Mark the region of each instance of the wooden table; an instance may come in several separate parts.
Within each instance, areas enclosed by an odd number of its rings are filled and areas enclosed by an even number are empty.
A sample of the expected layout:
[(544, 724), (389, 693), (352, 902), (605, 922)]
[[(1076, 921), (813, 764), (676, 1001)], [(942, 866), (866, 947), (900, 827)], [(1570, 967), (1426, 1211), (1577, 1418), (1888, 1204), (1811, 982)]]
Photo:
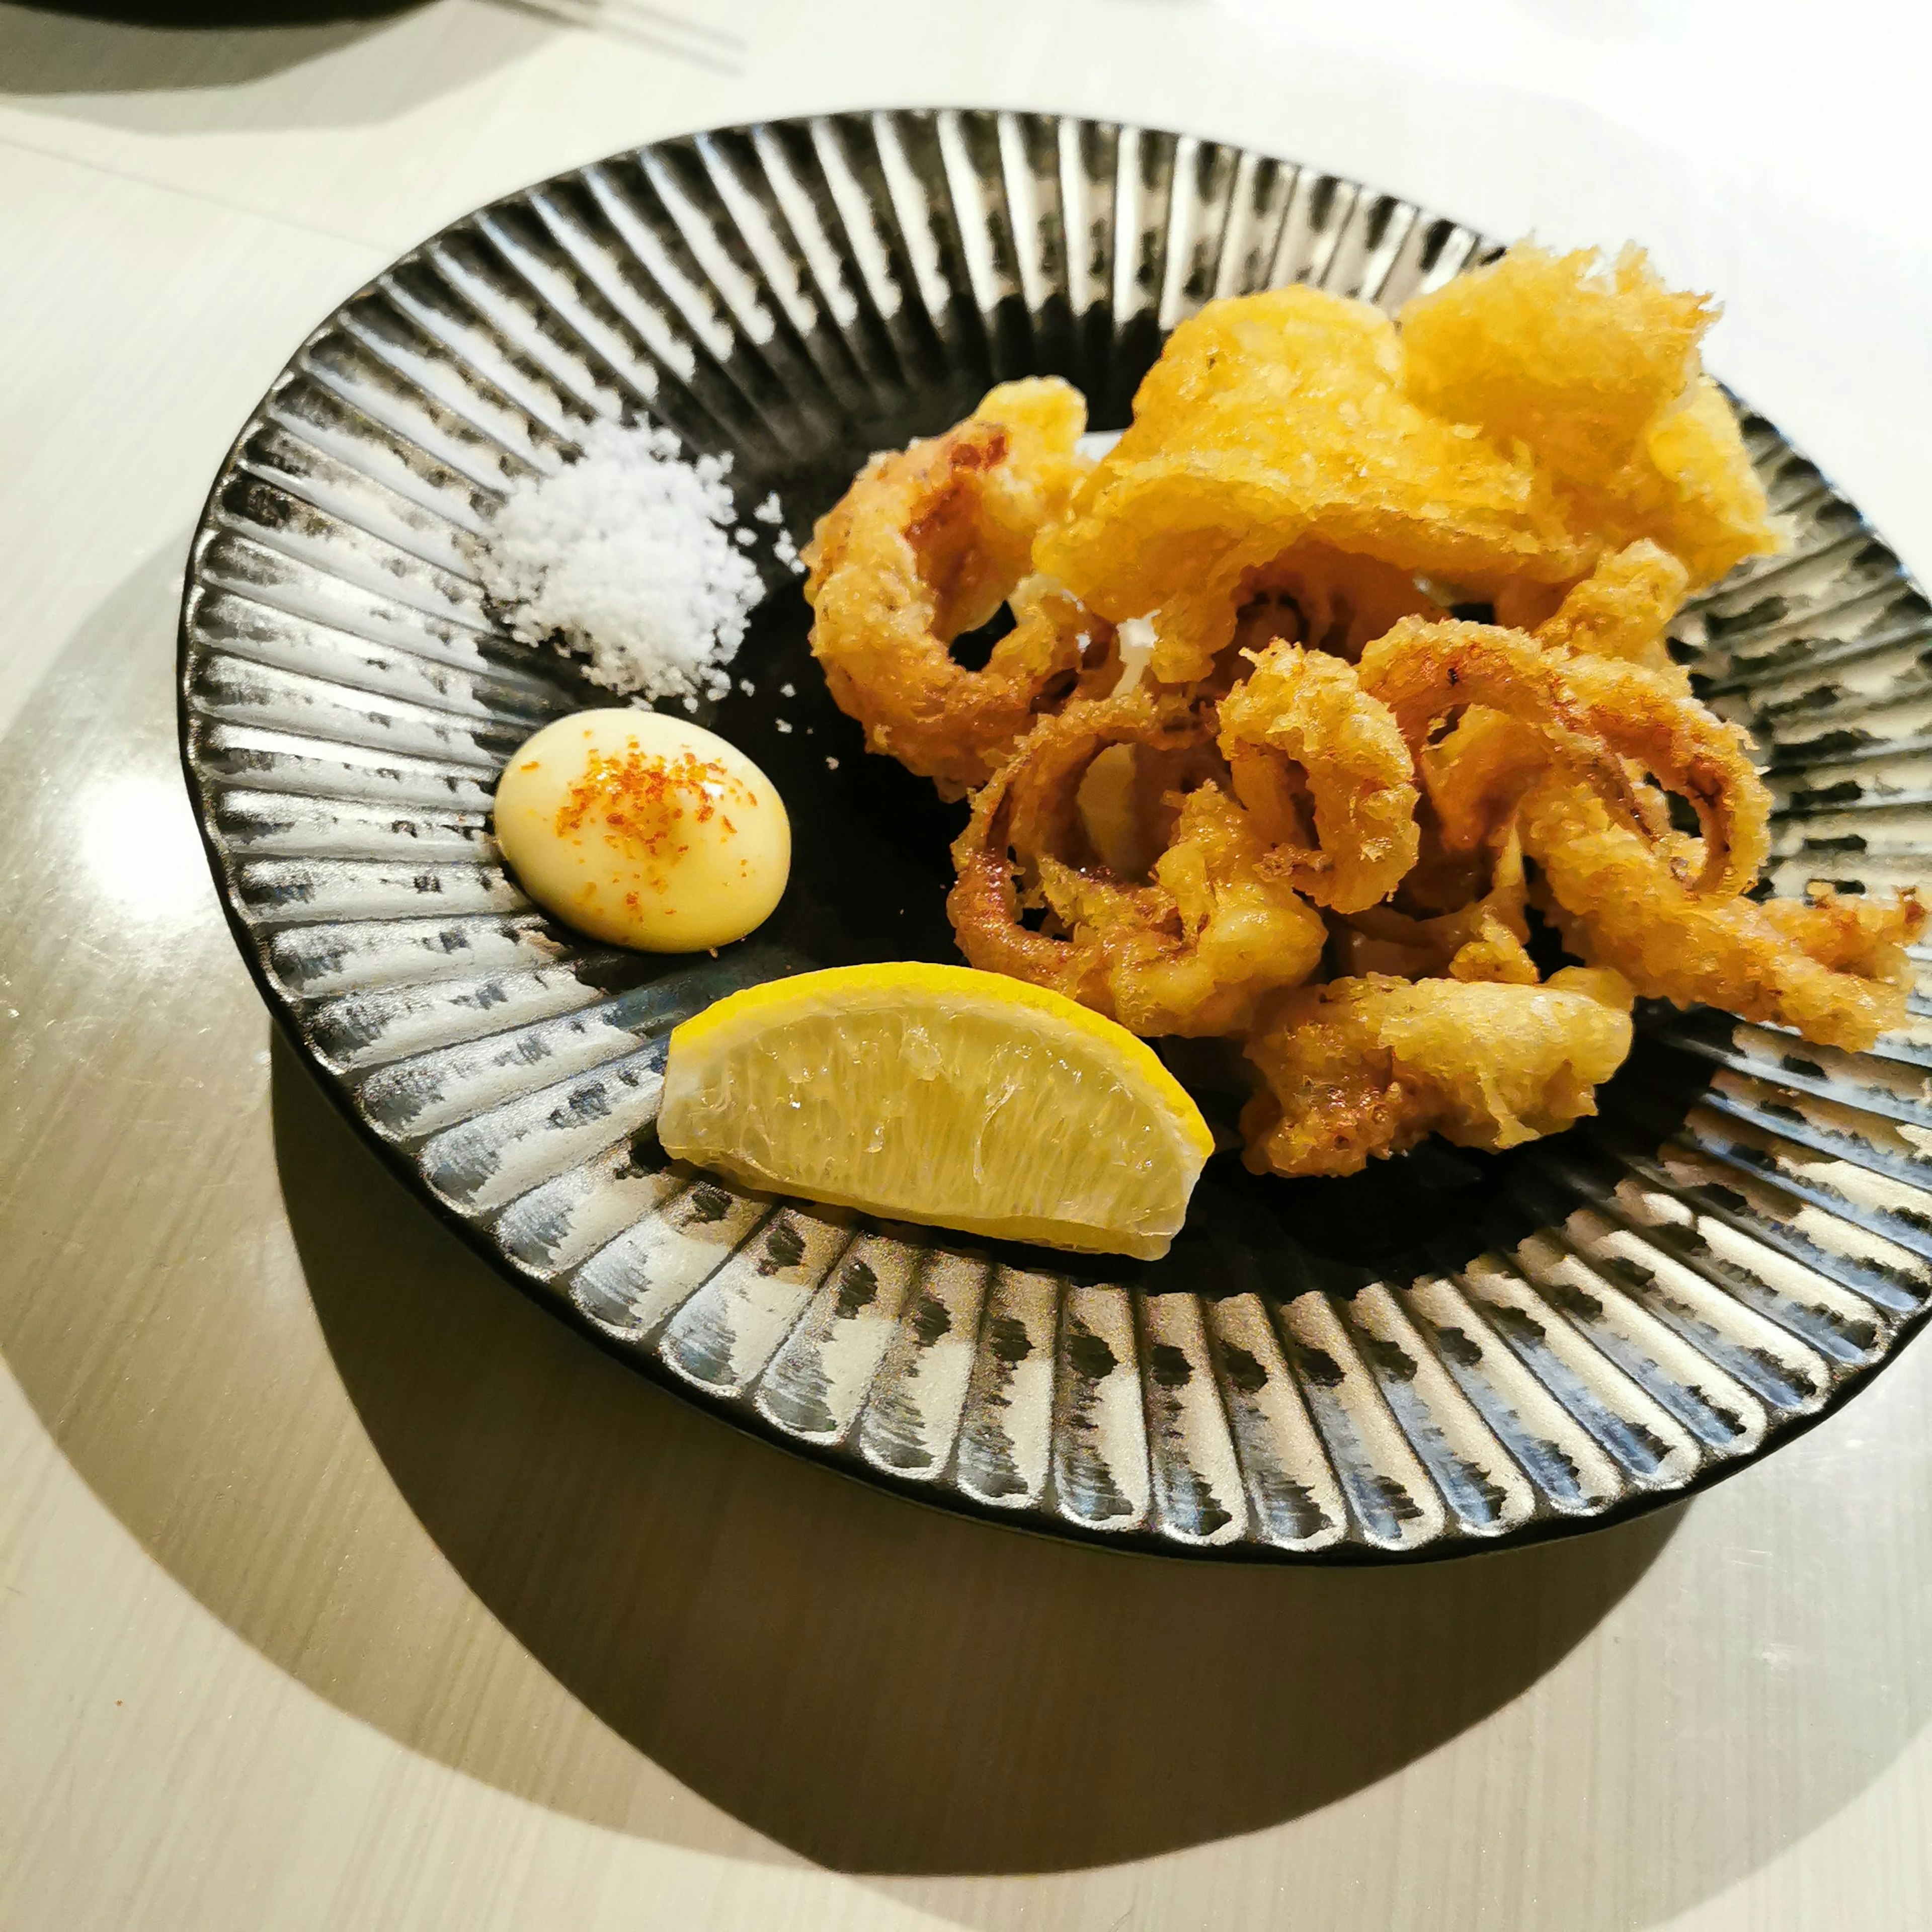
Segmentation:
[(1666, 7), (1656, 0), (1377, 0), (1352, 9), (1291, 0), (627, 1), (590, 32), (550, 18), (592, 0), (448, 1), (385, 22), (174, 34), (0, 10), (0, 1927), (40, 1928), (1083, 1928), (1910, 1929), (1932, 1924), (1932, 1351), (1917, 1348), (1839, 1418), (1686, 1509), (1544, 1550), (1387, 1574), (1235, 1571), (1068, 1549), (927, 1513), (741, 1438), (602, 1359), (488, 1272), (381, 1172), (276, 1043), (218, 914), (177, 777), (170, 684), (178, 570), (201, 495), (237, 424), (312, 322), (406, 244), (478, 200), (571, 162), (677, 128), (842, 104), (988, 102), (1112, 114), (1251, 142), (1364, 176), (1505, 233), (1652, 242), (1667, 272), (1730, 297), (1714, 359), (1847, 484), (1909, 557), (1932, 557), (1932, 278), (1923, 241), (1928, 32), (1900, 8)]

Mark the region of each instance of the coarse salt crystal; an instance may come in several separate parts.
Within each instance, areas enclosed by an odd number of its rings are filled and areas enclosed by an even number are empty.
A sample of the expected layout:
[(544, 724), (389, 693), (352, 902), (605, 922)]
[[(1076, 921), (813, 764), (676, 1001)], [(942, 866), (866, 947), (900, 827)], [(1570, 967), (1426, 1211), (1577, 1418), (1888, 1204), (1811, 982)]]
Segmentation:
[[(653, 698), (721, 695), (728, 687), (718, 670), (735, 655), (763, 590), (758, 569), (739, 544), (752, 533), (735, 531), (728, 456), (684, 459), (676, 435), (661, 428), (604, 422), (584, 433), (580, 458), (556, 472), (513, 488), (485, 535), (471, 545), (479, 578), (511, 635), (534, 646), (552, 641), (586, 659), (589, 678), (614, 692)], [(796, 569), (796, 550), (782, 529), (773, 552)]]

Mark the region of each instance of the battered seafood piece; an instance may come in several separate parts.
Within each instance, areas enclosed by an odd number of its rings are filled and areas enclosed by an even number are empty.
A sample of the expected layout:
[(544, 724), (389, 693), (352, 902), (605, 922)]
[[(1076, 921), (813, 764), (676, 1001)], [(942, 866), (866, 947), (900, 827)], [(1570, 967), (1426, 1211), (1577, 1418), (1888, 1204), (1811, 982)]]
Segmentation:
[(1049, 857), (1040, 861), (1042, 890), (1049, 908), (1076, 941), (1091, 937), (1107, 951), (1114, 1016), (1142, 1036), (1225, 1036), (1246, 1030), (1268, 994), (1305, 980), (1318, 964), (1327, 935), (1321, 916), (1265, 871), (1264, 852), (1240, 806), (1210, 783), (1186, 796), (1172, 842), (1154, 865), (1150, 888), (1126, 887), (1105, 875), (1082, 873)]
[(1552, 916), (1570, 951), (1623, 974), (1638, 993), (1685, 1007), (1706, 1004), (1748, 1020), (1791, 1028), (1817, 1043), (1862, 1052), (1906, 1021), (1910, 965), (1902, 948), (1922, 933), (1927, 913), (1914, 893), (1885, 901), (1828, 896), (1816, 902), (1712, 901), (1697, 896), (1640, 836), (1615, 823), (1596, 798), (1553, 777), (1540, 784), (1523, 804), (1524, 847), (1540, 866)]
[(1276, 640), (1296, 641), (1353, 664), (1364, 647), (1403, 616), (1435, 618), (1446, 614), (1418, 588), (1412, 575), (1369, 556), (1351, 554), (1312, 538), (1299, 542), (1274, 561), (1244, 574), (1234, 596), (1238, 615), (1233, 641), (1237, 649), (1257, 650)]
[(1429, 917), (1404, 912), (1390, 904), (1377, 904), (1351, 916), (1336, 931), (1337, 955), (1347, 975), (1393, 974), (1412, 980), (1445, 976), (1460, 980), (1535, 984), (1541, 977), (1528, 953), (1527, 885), (1520, 839), (1512, 828), (1502, 842), (1487, 890), (1460, 905)]
[(1347, 1174), (1412, 1147), (1432, 1131), (1458, 1144), (1496, 1151), (1564, 1129), (1595, 1109), (1594, 1089), (1621, 1066), (1630, 1046), (1630, 992), (1616, 974), (1569, 968), (1543, 986), (1432, 980), (1414, 982), (1380, 974), (1338, 980), (1282, 995), (1245, 1049), (1267, 1084), (1245, 1108), (1240, 1123), (1250, 1169), (1288, 1176)]
[[(1119, 878), (1096, 862), (1084, 869), (1061, 855), (1072, 845), (1078, 820), (1072, 802), (1087, 766), (1108, 746), (1128, 742), (1160, 753), (1184, 753), (1205, 742), (1207, 729), (1183, 700), (1137, 692), (1113, 700), (1077, 704), (1036, 726), (998, 776), (975, 796), (973, 817), (952, 850), (958, 878), (947, 906), (961, 950), (970, 964), (1064, 992), (1143, 1035), (1222, 1035), (1243, 1031), (1268, 994), (1300, 982), (1317, 966), (1328, 934), (1319, 914), (1262, 864), (1267, 851), (1243, 809), (1210, 780), (1179, 800), (1172, 836), (1144, 886)], [(1062, 933), (1030, 931), (1023, 922), (1016, 872), (1028, 875), (1028, 898), (1050, 908)]]
[[(943, 435), (872, 458), (838, 505), (820, 521), (806, 551), (806, 597), (817, 614), (811, 641), (836, 702), (865, 728), (868, 746), (934, 780), (943, 796), (956, 797), (986, 780), (1037, 715), (1065, 701), (1082, 683), (1109, 688), (1116, 670), (1112, 630), (1052, 584), (1028, 574), (1035, 535), (1062, 512), (1083, 467), (1074, 446), (1085, 424), (1084, 401), (1059, 379), (1038, 378), (1002, 385), (989, 393), (972, 417)], [(966, 670), (950, 653), (953, 639), (986, 622), (1009, 599), (1016, 621), (980, 671)]]
[[(1670, 658), (1664, 639), (1668, 624), (1682, 604), (1688, 577), (1678, 561), (1647, 541), (1640, 541), (1603, 560), (1533, 631), (1538, 644), (1564, 656), (1604, 657), (1636, 663), (1651, 670), (1686, 700), (1690, 696), (1688, 678)], [(1472, 852), (1505, 825), (1524, 792), (1550, 762), (1546, 743), (1503, 712), (1472, 705), (1446, 736), (1422, 749), (1418, 761), (1446, 840), (1453, 849)]]
[(1765, 500), (1724, 394), (1702, 374), (1697, 345), (1719, 311), (1707, 297), (1666, 290), (1639, 249), (1628, 247), (1607, 266), (1594, 249), (1561, 256), (1520, 242), (1496, 261), (1409, 302), (1401, 314), (1404, 392), (1429, 410), (1532, 451), (1570, 530), (1589, 532), (1603, 549), (1647, 537), (1681, 560), (1697, 586), (1715, 582), (1745, 558), (1778, 547)]
[(1201, 680), (1232, 639), (1238, 613), (1272, 566), (1312, 534), (1322, 549), (1374, 560), (1400, 574), (1478, 584), (1520, 575), (1559, 584), (1584, 574), (1592, 553), (1568, 530), (1528, 456), (1430, 414), (1401, 392), (1400, 345), (1391, 321), (1372, 308), (1303, 286), (1212, 303), (1176, 328), (1135, 398), (1133, 423), (1076, 494), (1066, 522), (1042, 532), (1035, 562), (1111, 621), (1154, 614), (1155, 674), (1172, 683)]
[[(956, 430), (869, 463), (809, 550), (814, 651), (869, 745), (974, 800), (947, 909), (968, 960), (1065, 993), (1143, 1034), (1238, 1042), (1264, 1082), (1242, 1117), (1250, 1166), (1283, 1174), (1353, 1173), (1430, 1134), (1495, 1150), (1570, 1126), (1628, 1053), (1635, 994), (1712, 1005), (1840, 1047), (1863, 1048), (1904, 1017), (1905, 946), (1925, 922), (1917, 898), (1756, 903), (1747, 898), (1768, 851), (1770, 800), (1743, 734), (1698, 702), (1666, 640), (1686, 595), (1780, 543), (1730, 404), (1701, 370), (1710, 301), (1664, 287), (1640, 253), (1556, 254), (1526, 244), (1407, 304), (1398, 327), (1372, 308), (1302, 286), (1211, 303), (1175, 328), (1135, 398), (1132, 424), (1090, 472), (1075, 453), (1082, 406), (1056, 381), (1004, 385)], [(1016, 624), (978, 674), (955, 663), (950, 646), (1006, 600)], [(1584, 964), (1543, 978), (1531, 954), (1533, 904)], [(1695, 836), (1672, 822), (1676, 800), (1696, 813)]]
[(1252, 670), (1219, 704), (1219, 748), (1230, 764), (1234, 791), (1270, 849), (1264, 864), (1313, 902), (1345, 914), (1360, 911), (1388, 896), (1415, 863), (1418, 849), (1414, 763), (1397, 721), (1387, 706), (1364, 690), (1354, 670), (1340, 658), (1280, 642), (1252, 656)]
[(1500, 438), (1534, 448), (1542, 465), (1565, 482), (1592, 479), (1636, 447), (1652, 423), (1682, 398), (1700, 372), (1699, 344), (1718, 312), (1704, 295), (1667, 290), (1650, 269), (1642, 251), (1628, 248), (1606, 266), (1594, 249), (1561, 256), (1524, 240), (1492, 262), (1457, 276), (1434, 292), (1413, 298), (1402, 310), (1404, 388), (1423, 406), (1454, 421), (1480, 424)]
[(1472, 706), (1444, 736), (1419, 748), (1416, 762), (1444, 844), (1451, 853), (1472, 854), (1511, 824), (1523, 795), (1550, 766), (1550, 748), (1540, 734), (1507, 712), (1483, 706)]
[(1534, 628), (1538, 641), (1550, 650), (1637, 663), (1671, 680), (1688, 694), (1689, 680), (1670, 656), (1665, 640), (1668, 626), (1684, 602), (1689, 575), (1681, 561), (1648, 539), (1640, 539), (1600, 560), (1592, 574), (1570, 588), (1555, 613)]
[(1066, 523), (1042, 532), (1039, 564), (1114, 622), (1151, 614), (1157, 630), (1155, 673), (1170, 682), (1198, 680), (1232, 636), (1236, 614), (1290, 550), (1345, 552), (1502, 604), (1510, 623), (1538, 623), (1604, 554), (1647, 538), (1682, 560), (1692, 583), (1712, 583), (1745, 556), (1774, 549), (1778, 541), (1728, 403), (1701, 373), (1696, 344), (1715, 313), (1703, 298), (1667, 291), (1635, 250), (1606, 268), (1593, 251), (1560, 257), (1522, 244), (1498, 261), (1406, 306), (1400, 334), (1376, 310), (1303, 286), (1211, 303), (1176, 329), (1136, 398), (1134, 423), (1076, 494)]
[[(1668, 826), (1660, 800), (1640, 795), (1628, 767), (1634, 766), (1690, 803), (1704, 834), (1698, 890), (1732, 896), (1754, 882), (1768, 848), (1769, 796), (1754, 770), (1743, 736), (1660, 674), (1635, 664), (1548, 651), (1527, 634), (1472, 622), (1402, 620), (1365, 652), (1360, 668), (1364, 687), (1389, 705), (1411, 743), (1420, 746), (1439, 722), (1468, 705), (1480, 705), (1532, 729), (1550, 758), (1587, 784), (1624, 819), (1660, 835)], [(1451, 785), (1435, 800), (1445, 828), (1464, 836), (1481, 814), (1455, 798)], [(1506, 776), (1521, 770), (1526, 754), (1514, 745), (1495, 766), (1484, 767), (1484, 806), (1492, 805), (1498, 767)]]
[(1105, 748), (1088, 765), (1073, 792), (1078, 827), (1067, 826), (1049, 848), (1016, 832), (1016, 850), (1080, 853), (1082, 864), (1096, 863), (1120, 879), (1144, 879), (1172, 838), (1181, 800), (1208, 780), (1228, 791), (1232, 786), (1227, 763), (1206, 734), (1184, 748), (1160, 749), (1123, 743)]

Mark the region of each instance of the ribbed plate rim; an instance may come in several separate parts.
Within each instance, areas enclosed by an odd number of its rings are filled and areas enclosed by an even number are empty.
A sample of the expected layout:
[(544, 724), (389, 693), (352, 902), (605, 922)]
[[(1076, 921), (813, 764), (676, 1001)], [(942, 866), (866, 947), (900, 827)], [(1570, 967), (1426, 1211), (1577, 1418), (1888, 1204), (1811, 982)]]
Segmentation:
[[(1412, 1548), (1396, 1549), (1346, 1538), (1316, 1549), (1288, 1549), (1258, 1538), (1220, 1544), (1183, 1542), (1150, 1527), (1111, 1531), (1033, 1508), (1011, 1511), (978, 1502), (947, 1481), (908, 1474), (791, 1434), (765, 1418), (748, 1397), (724, 1395), (676, 1375), (652, 1348), (607, 1332), (430, 1189), (401, 1148), (383, 1136), (356, 1107), (346, 1079), (320, 1062), (303, 1034), (299, 1012), (269, 972), (266, 944), (239, 910), (231, 858), (219, 840), (193, 747), (188, 685), (195, 551), (248, 440), (272, 419), (268, 407), (284, 377), (358, 298), (378, 290), (383, 277), (485, 215), (550, 185), (673, 142), (850, 118), (914, 117), (946, 112), (1021, 116), (1166, 140), (1208, 142), (1292, 168), (1317, 170), (1366, 194), (1405, 200), (1429, 219), (1452, 220), (1481, 241), (1484, 232), (1425, 202), (1348, 175), (1222, 136), (1052, 108), (943, 102), (886, 106), (867, 103), (670, 130), (552, 172), (453, 217), (347, 292), (296, 345), (232, 440), (210, 483), (184, 550), (183, 590), (176, 623), (176, 698), (178, 758), (223, 916), (256, 989), (292, 1055), (356, 1136), (418, 1204), (524, 1297), (658, 1389), (778, 1451), (802, 1458), (851, 1482), (945, 1514), (1041, 1540), (1180, 1563), (1359, 1569), (1458, 1562), (1592, 1534), (1682, 1504), (1751, 1468), (1833, 1417), (1894, 1362), (1932, 1319), (1932, 1297), (1893, 1319), (1888, 1345), (1870, 1360), (1840, 1372), (1815, 1408), (1773, 1413), (1759, 1444), (1746, 1454), (1704, 1459), (1690, 1477), (1665, 1490), (1622, 1481), (1618, 1498), (1602, 1508), (1576, 1513), (1539, 1509), (1520, 1525), (1487, 1536), (1452, 1530)], [(1811, 466), (1821, 484), (1856, 512), (1856, 501), (1769, 416), (1726, 391), (1772, 431), (1791, 455)], [(1916, 588), (1918, 580), (1900, 560), (1900, 579)], [(1879, 535), (1859, 511), (1860, 527)]]

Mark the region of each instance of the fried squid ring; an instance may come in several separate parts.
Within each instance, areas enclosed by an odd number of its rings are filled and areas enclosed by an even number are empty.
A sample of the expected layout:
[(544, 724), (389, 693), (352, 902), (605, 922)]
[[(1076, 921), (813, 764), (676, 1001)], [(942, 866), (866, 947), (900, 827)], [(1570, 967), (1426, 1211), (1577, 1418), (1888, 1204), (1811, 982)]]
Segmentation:
[(1318, 964), (1328, 934), (1319, 915), (1289, 889), (1268, 877), (1259, 862), (1265, 853), (1240, 806), (1210, 782), (1183, 799), (1171, 842), (1155, 863), (1150, 887), (1124, 886), (1106, 876), (1082, 873), (1049, 857), (1041, 860), (1042, 892), (1058, 920), (1076, 934), (1093, 934), (1111, 950), (1110, 980), (1115, 1016), (1131, 1030), (1147, 1036), (1226, 1036), (1246, 1031), (1268, 995), (1304, 980)]
[(1403, 616), (1433, 620), (1442, 613), (1408, 574), (1389, 564), (1306, 537), (1271, 558), (1264, 536), (1258, 563), (1236, 554), (1199, 581), (1174, 596), (1154, 616), (1153, 671), (1163, 682), (1199, 684), (1214, 681), (1216, 665), (1236, 646), (1252, 647), (1284, 638), (1354, 663), (1367, 644)]
[(1230, 764), (1234, 792), (1270, 845), (1268, 867), (1306, 898), (1342, 914), (1361, 910), (1389, 895), (1415, 863), (1419, 847), (1414, 762), (1398, 721), (1385, 705), (1364, 691), (1354, 669), (1340, 658), (1280, 641), (1252, 656), (1252, 671), (1220, 702), (1218, 745)]
[(1473, 705), (1441, 740), (1419, 748), (1417, 762), (1444, 845), (1451, 853), (1472, 854), (1509, 826), (1525, 793), (1551, 766), (1550, 744), (1537, 730), (1502, 711)]
[[(1696, 812), (1702, 836), (1702, 864), (1690, 881), (1700, 894), (1715, 898), (1733, 898), (1755, 884), (1769, 850), (1770, 796), (1752, 761), (1748, 740), (1738, 727), (1716, 717), (1672, 680), (1637, 664), (1586, 656), (1574, 660), (1567, 670), (1568, 682), (1593, 722), (1622, 757), (1652, 776), (1665, 790), (1685, 799)], [(1642, 820), (1656, 830), (1668, 823), (1660, 800), (1646, 797)]]
[[(1654, 671), (1681, 695), (1689, 695), (1688, 677), (1671, 658), (1664, 640), (1668, 624), (1682, 604), (1688, 575), (1681, 562), (1647, 541), (1640, 541), (1604, 559), (1552, 610), (1546, 601), (1517, 625), (1516, 600), (1498, 599), (1497, 622), (1533, 630), (1538, 644), (1567, 656), (1608, 658), (1636, 663)], [(1473, 851), (1508, 820), (1522, 794), (1550, 764), (1547, 746), (1534, 733), (1500, 712), (1472, 706), (1445, 739), (1425, 748), (1418, 760), (1446, 842), (1453, 850)], [(1533, 598), (1555, 598), (1548, 586), (1528, 586)]]
[(1593, 794), (1552, 777), (1539, 784), (1524, 801), (1524, 847), (1539, 866), (1552, 918), (1571, 951), (1622, 974), (1639, 993), (1684, 1007), (1714, 1005), (1746, 1020), (1787, 1028), (1818, 1043), (1860, 1052), (1905, 1022), (1910, 967), (1902, 948), (1923, 932), (1926, 910), (1912, 892), (1887, 900), (1828, 896), (1814, 903), (1735, 899), (1716, 904), (1696, 896), (1639, 835), (1616, 822)]
[(1115, 747), (1130, 748), (1135, 760), (1132, 805), (1141, 821), (1137, 829), (1148, 844), (1149, 866), (1169, 841), (1179, 807), (1172, 795), (1190, 791), (1205, 781), (1227, 779), (1226, 766), (1214, 747), (1211, 719), (1176, 694), (1148, 692), (1069, 706), (1054, 729), (1035, 728), (997, 778), (1010, 792), (1005, 836), (1026, 889), (1022, 903), (1037, 907), (1040, 863), (1049, 857), (1088, 870), (1113, 872), (1110, 860), (1094, 845), (1079, 804), (1083, 780), (1100, 754)]
[(1445, 976), (1458, 980), (1534, 984), (1541, 977), (1528, 952), (1527, 887), (1520, 842), (1513, 826), (1502, 841), (1489, 890), (1460, 908), (1431, 916), (1418, 916), (1387, 904), (1372, 906), (1350, 916), (1336, 931), (1338, 956), (1348, 975), (1383, 974), (1412, 980)]
[[(1412, 744), (1421, 747), (1438, 723), (1467, 706), (1481, 706), (1533, 728), (1555, 761), (1590, 787), (1626, 823), (1661, 832), (1660, 802), (1639, 792), (1627, 760), (1690, 802), (1702, 829), (1702, 860), (1694, 889), (1712, 896), (1733, 896), (1754, 882), (1768, 848), (1768, 796), (1751, 763), (1742, 734), (1658, 674), (1637, 664), (1558, 654), (1524, 633), (1458, 621), (1425, 624), (1405, 619), (1366, 651), (1360, 669), (1364, 687), (1388, 703)], [(1466, 833), (1476, 816), (1445, 783), (1436, 802), (1444, 824)], [(1489, 804), (1498, 774), (1490, 767), (1480, 797)], [(1506, 772), (1520, 750), (1502, 760)]]
[[(1210, 727), (1181, 698), (1136, 692), (1114, 699), (1078, 703), (1037, 724), (1000, 772), (975, 796), (972, 819), (952, 850), (958, 878), (947, 905), (961, 950), (970, 964), (1064, 992), (1142, 1034), (1222, 1034), (1244, 1030), (1265, 995), (1305, 979), (1318, 964), (1327, 934), (1318, 913), (1261, 866), (1265, 849), (1240, 807), (1209, 781), (1180, 801), (1172, 836), (1144, 886), (1120, 879), (1096, 863), (1085, 870), (1064, 855), (1080, 850), (1076, 796), (1086, 770), (1106, 746), (1130, 743), (1158, 756), (1184, 754), (1208, 744)], [(1063, 934), (1030, 931), (1022, 922), (1016, 874), (1030, 877), (1030, 893), (1050, 907)]]
[(1187, 647), (1196, 657), (1202, 649), (1216, 656), (1230, 644), (1253, 650), (1282, 639), (1354, 663), (1365, 646), (1404, 616), (1436, 619), (1444, 614), (1406, 573), (1374, 558), (1339, 550), (1316, 540), (1304, 538), (1270, 562), (1243, 572), (1228, 599), (1224, 638), (1222, 621)]
[[(1027, 579), (1034, 536), (1062, 512), (1082, 471), (1075, 445), (1084, 424), (1084, 404), (1076, 391), (1058, 379), (1039, 378), (1003, 385), (990, 392), (973, 417), (940, 436), (873, 457), (816, 530), (806, 552), (806, 596), (816, 613), (811, 641), (836, 703), (865, 728), (868, 748), (894, 758), (952, 798), (985, 782), (1038, 714), (1064, 701), (1113, 650), (1113, 631), (1045, 579)], [(1016, 622), (980, 670), (967, 670), (950, 655), (952, 640), (986, 622), (1010, 598)]]
[(1339, 979), (1281, 996), (1244, 1051), (1266, 1083), (1242, 1112), (1245, 1163), (1253, 1172), (1291, 1176), (1349, 1174), (1413, 1146), (1432, 1131), (1458, 1144), (1495, 1151), (1558, 1131), (1596, 1110), (1593, 1090), (1622, 1066), (1632, 1042), (1629, 990), (1614, 973), (1572, 968), (1558, 972), (1546, 985), (1406, 980), (1380, 975)]
[(1229, 789), (1228, 765), (1210, 740), (1178, 749), (1162, 750), (1124, 745), (1106, 747), (1088, 767), (1079, 784), (1077, 797), (1082, 842), (1076, 848), (1120, 879), (1144, 880), (1173, 837), (1182, 799), (1206, 782)]

